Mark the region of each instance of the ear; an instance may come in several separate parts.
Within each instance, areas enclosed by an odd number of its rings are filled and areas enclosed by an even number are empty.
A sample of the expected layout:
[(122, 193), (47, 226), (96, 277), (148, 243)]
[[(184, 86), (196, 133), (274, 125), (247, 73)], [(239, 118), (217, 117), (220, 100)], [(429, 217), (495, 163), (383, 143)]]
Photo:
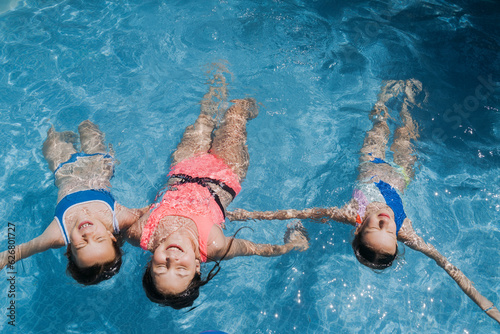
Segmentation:
[(361, 233), (363, 224), (357, 224), (356, 227), (354, 234), (355, 235), (359, 235), (357, 234)]
[(117, 240), (115, 236), (109, 231), (107, 231), (108, 234), (113, 242), (116, 242)]
[(197, 274), (201, 274), (201, 263), (199, 259), (195, 259), (196, 265), (196, 272)]

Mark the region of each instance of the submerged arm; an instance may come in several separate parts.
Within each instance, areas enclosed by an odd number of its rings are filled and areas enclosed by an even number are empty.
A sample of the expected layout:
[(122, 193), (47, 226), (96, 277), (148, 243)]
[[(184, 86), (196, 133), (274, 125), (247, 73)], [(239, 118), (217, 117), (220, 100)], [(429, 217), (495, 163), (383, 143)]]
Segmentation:
[(402, 242), (409, 247), (422, 253), (432, 259), (451, 276), (464, 292), (470, 298), (484, 311), (492, 318), (500, 324), (500, 313), (493, 303), (479, 293), (473, 285), (473, 282), (468, 279), (463, 272), (448, 261), (448, 259), (437, 251), (431, 243), (426, 243), (421, 237), (417, 235), (413, 228), (410, 220), (406, 219), (402, 228), (398, 236), (398, 240)]
[(356, 213), (357, 203), (353, 200), (341, 208), (334, 207), (326, 208), (312, 208), (300, 210), (291, 209), (287, 210), (265, 211), (257, 211), (251, 212), (241, 209), (237, 209), (234, 211), (225, 213), (231, 221), (237, 221), (254, 219), (259, 220), (278, 220), (301, 219), (311, 219), (316, 220), (321, 223), (326, 223), (328, 219), (351, 225), (356, 225)]
[(242, 239), (234, 239), (229, 250), (224, 259), (230, 259), (239, 256), (246, 256), (257, 255), (265, 257), (270, 257), (282, 255), (287, 253), (294, 249), (301, 250), (299, 246), (295, 244), (289, 243), (282, 245), (264, 244), (260, 244), (254, 243), (248, 240)]
[[(282, 255), (294, 250), (303, 251), (308, 249), (309, 245), (309, 240), (306, 229), (299, 223), (292, 224), (289, 224), (285, 233), (283, 245), (263, 244), (254, 243), (248, 240), (225, 237), (223, 237), (224, 246), (216, 250), (214, 258), (217, 260), (224, 259), (230, 259), (239, 256), (247, 256), (256, 255), (266, 257), (270, 257)], [(222, 241), (220, 238), (218, 242)]]
[(64, 242), (61, 235), (56, 221), (54, 219), (41, 235), (25, 243), (16, 246), (0, 253), (0, 270), (4, 268), (7, 265), (11, 265), (20, 260), (31, 256), (38, 253), (43, 252), (51, 248), (59, 248), (63, 246)]

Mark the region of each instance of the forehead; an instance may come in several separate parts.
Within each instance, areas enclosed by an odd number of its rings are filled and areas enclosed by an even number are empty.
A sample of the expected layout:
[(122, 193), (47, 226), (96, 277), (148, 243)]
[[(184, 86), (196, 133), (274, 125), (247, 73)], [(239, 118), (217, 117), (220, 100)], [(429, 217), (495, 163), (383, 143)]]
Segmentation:
[(90, 246), (74, 251), (75, 262), (81, 267), (90, 266), (106, 263), (114, 260), (117, 254), (116, 253), (113, 246), (108, 244), (108, 245), (101, 247), (94, 247)]
[(386, 232), (387, 231), (375, 230), (367, 229), (363, 234), (362, 241), (365, 245), (377, 252), (382, 253), (392, 254), (395, 252), (397, 245), (396, 239), (394, 235)]
[(191, 282), (194, 275), (190, 275), (182, 277), (175, 275), (157, 275), (152, 273), (154, 283), (158, 291), (165, 294), (177, 294), (182, 292), (186, 290)]
[[(113, 242), (110, 238), (106, 240), (99, 242), (88, 242), (83, 244), (79, 244), (83, 247), (75, 248), (72, 243), (72, 248), (76, 255), (82, 256), (83, 255), (105, 255), (112, 252), (114, 254), (115, 252)], [(78, 247), (78, 242), (77, 245)]]

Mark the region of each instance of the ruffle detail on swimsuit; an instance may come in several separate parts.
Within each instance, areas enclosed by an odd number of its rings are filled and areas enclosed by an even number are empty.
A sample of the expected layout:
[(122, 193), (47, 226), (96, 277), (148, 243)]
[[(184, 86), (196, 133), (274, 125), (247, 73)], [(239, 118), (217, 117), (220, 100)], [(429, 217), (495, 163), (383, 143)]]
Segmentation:
[(140, 247), (147, 250), (150, 239), (162, 219), (167, 216), (179, 216), (188, 218), (194, 221), (199, 217), (208, 217), (214, 222), (220, 224), (225, 220), (222, 212), (210, 193), (207, 188), (195, 183), (187, 183), (181, 185), (175, 186), (170, 190), (166, 192), (161, 201), (153, 206), (153, 211), (143, 229), (140, 243)]

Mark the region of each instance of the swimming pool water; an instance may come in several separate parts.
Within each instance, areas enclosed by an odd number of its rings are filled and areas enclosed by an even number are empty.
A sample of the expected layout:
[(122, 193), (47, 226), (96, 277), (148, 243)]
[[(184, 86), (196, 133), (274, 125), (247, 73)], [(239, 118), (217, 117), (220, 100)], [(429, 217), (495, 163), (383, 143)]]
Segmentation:
[[(356, 174), (357, 154), (371, 122), (367, 119), (383, 80), (417, 78), (428, 92), (428, 100), (412, 113), (420, 128), (418, 148), (419, 169), (405, 196), (406, 213), (413, 219), (415, 230), (472, 279), (478, 291), (500, 307), (500, 89), (498, 83), (500, 76), (500, 7), (496, 1), (237, 1), (20, 1), (14, 9), (0, 13), (0, 251), (8, 247), (8, 221), (16, 225), (15, 243), (25, 242), (41, 233), (53, 217), (57, 192), (40, 148), (51, 124), (58, 130), (75, 130), (81, 121), (89, 118), (101, 127), (121, 163), (116, 168), (112, 192), (120, 203), (133, 208), (149, 204), (164, 181), (170, 157), (186, 127), (196, 119), (211, 63), (223, 64), (228, 70), (230, 98), (255, 97), (262, 105), (260, 115), (248, 124), (250, 167), (242, 191), (230, 207), (252, 210), (339, 206), (350, 199)], [(451, 278), (430, 259), (406, 247), (404, 259), (385, 273), (375, 273), (357, 263), (350, 246), (351, 228), (337, 223), (321, 224), (305, 221), (312, 242), (308, 252), (295, 252), (276, 258), (239, 258), (223, 263), (222, 270), (201, 292), (196, 309), (188, 313), (160, 307), (149, 302), (142, 291), (141, 278), (149, 254), (127, 244), (121, 273), (99, 286), (80, 287), (64, 273), (67, 262), (60, 248), (24, 260), (16, 265), (16, 328), (7, 324), (9, 278), (5, 270), (0, 273), (1, 333), (197, 333), (211, 328), (236, 333), (499, 333), (499, 326), (466, 297)], [(281, 243), (287, 222), (228, 222), (226, 235), (248, 225), (238, 236), (259, 242)]]

